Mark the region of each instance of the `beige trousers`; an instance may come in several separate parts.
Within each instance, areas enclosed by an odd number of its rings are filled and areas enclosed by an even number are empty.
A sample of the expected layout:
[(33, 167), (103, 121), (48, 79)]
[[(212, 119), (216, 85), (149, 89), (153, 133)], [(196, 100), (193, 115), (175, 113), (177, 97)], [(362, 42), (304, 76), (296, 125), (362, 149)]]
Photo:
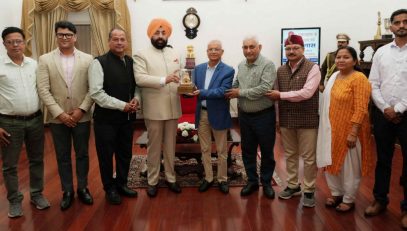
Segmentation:
[(356, 147), (349, 150), (346, 156), (341, 170), (339, 175), (332, 175), (325, 171), (325, 175), (328, 186), (330, 189), (332, 196), (343, 196), (343, 203), (354, 203), (357, 191), (359, 187), (361, 179), (361, 146), (359, 140), (356, 141)]
[(304, 186), (303, 191), (306, 192), (314, 192), (317, 173), (316, 160), (316, 149), (317, 137), (318, 129), (297, 129), (281, 128), (281, 136), (285, 154), (286, 160), (286, 169), (288, 178), (287, 183), (289, 188), (296, 188), (299, 186), (298, 173), (300, 156), (303, 158), (304, 168), (304, 177), (303, 182)]
[(222, 182), (227, 181), (227, 134), (227, 129), (221, 130), (217, 130), (213, 129), (209, 123), (208, 119), (208, 115), (206, 110), (201, 110), (198, 132), (202, 155), (202, 157), (205, 173), (205, 179), (209, 182), (213, 182), (213, 173), (211, 161), (211, 155), (212, 143), (211, 134), (212, 132), (215, 142), (218, 156), (217, 171), (217, 181)]
[(167, 181), (172, 183), (176, 181), (176, 177), (174, 167), (175, 150), (176, 142), (176, 136), (178, 120), (177, 119), (171, 120), (151, 120), (145, 119), (145, 122), (148, 133), (147, 159), (148, 181), (148, 185), (155, 185), (158, 183), (159, 177), (161, 158), (161, 153), (163, 153), (164, 160), (165, 176)]

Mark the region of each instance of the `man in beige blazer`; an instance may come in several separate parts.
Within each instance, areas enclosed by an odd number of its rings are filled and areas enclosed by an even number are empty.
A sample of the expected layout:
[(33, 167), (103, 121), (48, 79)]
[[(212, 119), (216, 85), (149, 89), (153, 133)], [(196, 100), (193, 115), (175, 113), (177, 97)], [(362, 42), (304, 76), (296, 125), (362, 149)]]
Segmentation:
[(164, 19), (153, 19), (148, 28), (147, 34), (151, 40), (152, 46), (136, 53), (134, 71), (137, 84), (141, 89), (142, 106), (143, 114), (148, 133), (147, 166), (148, 182), (147, 195), (154, 198), (157, 194), (157, 186), (159, 178), (161, 155), (163, 151), (166, 182), (170, 190), (176, 193), (181, 193), (181, 188), (177, 183), (174, 168), (174, 162), (176, 138), (176, 134), (178, 119), (181, 115), (180, 99), (177, 90), (179, 78), (178, 73), (180, 66), (180, 62), (179, 57), (172, 48), (167, 46), (168, 37), (171, 35), (172, 29), (171, 24)]
[(48, 110), (47, 122), (49, 123), (54, 143), (60, 177), (63, 193), (63, 197), (60, 206), (61, 210), (66, 210), (71, 206), (74, 196), (74, 190), (71, 159), (71, 146), (72, 140), (76, 156), (77, 193), (79, 199), (86, 204), (92, 204), (93, 200), (87, 188), (88, 180), (87, 181), (89, 167), (88, 146), (90, 131), (91, 107), (93, 102), (89, 95), (88, 76), (88, 69), (89, 65), (93, 59), (91, 55), (82, 52), (73, 47), (76, 40), (76, 28), (71, 22), (63, 21), (55, 23), (55, 31), (58, 48), (40, 57), (37, 73), (37, 85), (39, 96)]

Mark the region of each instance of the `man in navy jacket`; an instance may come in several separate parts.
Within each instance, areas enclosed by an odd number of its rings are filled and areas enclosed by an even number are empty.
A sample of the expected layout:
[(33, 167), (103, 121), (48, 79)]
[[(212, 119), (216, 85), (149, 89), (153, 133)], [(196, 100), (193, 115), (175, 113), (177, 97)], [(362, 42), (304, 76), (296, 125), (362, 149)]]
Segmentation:
[(198, 134), (201, 147), (202, 156), (205, 172), (205, 178), (199, 188), (200, 193), (206, 191), (214, 183), (211, 161), (211, 132), (214, 136), (218, 157), (218, 164), (217, 179), (220, 191), (226, 194), (229, 192), (227, 180), (227, 132), (232, 124), (229, 108), (229, 100), (225, 99), (224, 95), (227, 90), (231, 88), (235, 70), (221, 61), (223, 53), (222, 45), (219, 40), (213, 40), (209, 42), (207, 49), (208, 62), (198, 65), (195, 69), (195, 77), (194, 82), (197, 88), (192, 94), (198, 96), (197, 105), (195, 115), (195, 123), (198, 130)]

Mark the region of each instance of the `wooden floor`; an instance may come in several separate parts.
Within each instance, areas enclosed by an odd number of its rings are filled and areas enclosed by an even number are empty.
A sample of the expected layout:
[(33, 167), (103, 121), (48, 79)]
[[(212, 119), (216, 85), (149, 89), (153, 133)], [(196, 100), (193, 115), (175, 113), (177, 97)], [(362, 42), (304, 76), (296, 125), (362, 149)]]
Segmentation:
[[(374, 181), (373, 176), (367, 177), (362, 180), (356, 203), (356, 210), (346, 214), (339, 214), (333, 210), (325, 208), (324, 203), (329, 193), (322, 172), (318, 173), (316, 197), (318, 205), (314, 208), (302, 208), (300, 198), (285, 200), (276, 199), (270, 200), (263, 197), (261, 191), (245, 198), (240, 197), (240, 187), (232, 187), (229, 195), (223, 195), (215, 187), (204, 193), (197, 192), (197, 188), (183, 188), (182, 194), (175, 194), (164, 188), (160, 189), (157, 197), (153, 199), (149, 198), (143, 189), (137, 189), (139, 196), (133, 199), (125, 198), (120, 206), (114, 206), (107, 203), (101, 183), (93, 135), (90, 141), (90, 157), (89, 188), (94, 198), (93, 206), (82, 205), (76, 198), (72, 207), (64, 212), (60, 211), (59, 205), (62, 195), (57, 168), (54, 150), (50, 132), (47, 127), (46, 132), (45, 159), (45, 186), (44, 195), (51, 201), (51, 208), (44, 211), (37, 210), (29, 203), (28, 180), (28, 167), (24, 150), (20, 163), (19, 172), (20, 188), (24, 195), (23, 208), (24, 216), (17, 219), (11, 219), (7, 218), (8, 206), (3, 179), (0, 175), (0, 230), (129, 230), (198, 230), (231, 230), (235, 231), (244, 230), (344, 230), (401, 230), (399, 224), (400, 216), (399, 203), (402, 198), (402, 189), (398, 184), (401, 168), (402, 159), (400, 150), (397, 150), (393, 164), (393, 173), (390, 194), (390, 203), (387, 211), (378, 217), (366, 218), (362, 215), (364, 210), (372, 200), (372, 188)], [(277, 162), (276, 172), (285, 180), (285, 166), (282, 148), (278, 137), (275, 148), (275, 155)], [(134, 154), (144, 152), (135, 146)], [(139, 128), (135, 133), (135, 138), (140, 135), (141, 131)], [(276, 192), (283, 191), (283, 187), (275, 187)]]

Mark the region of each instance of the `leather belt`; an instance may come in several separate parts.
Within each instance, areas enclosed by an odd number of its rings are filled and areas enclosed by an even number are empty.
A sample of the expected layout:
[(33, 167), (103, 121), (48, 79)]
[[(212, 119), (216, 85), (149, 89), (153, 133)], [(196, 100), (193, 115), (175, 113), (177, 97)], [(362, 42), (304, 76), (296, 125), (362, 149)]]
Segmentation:
[(268, 112), (272, 112), (270, 111), (274, 110), (274, 106), (271, 106), (271, 107), (255, 112), (244, 112), (243, 110), (239, 109), (239, 113), (242, 113), (248, 116), (258, 116)]
[(12, 119), (21, 120), (30, 120), (36, 118), (36, 117), (41, 115), (42, 114), (41, 110), (38, 110), (38, 111), (32, 114), (28, 115), (12, 115), (0, 114), (0, 117)]
[(207, 110), (207, 107), (202, 106), (201, 109), (203, 110)]

